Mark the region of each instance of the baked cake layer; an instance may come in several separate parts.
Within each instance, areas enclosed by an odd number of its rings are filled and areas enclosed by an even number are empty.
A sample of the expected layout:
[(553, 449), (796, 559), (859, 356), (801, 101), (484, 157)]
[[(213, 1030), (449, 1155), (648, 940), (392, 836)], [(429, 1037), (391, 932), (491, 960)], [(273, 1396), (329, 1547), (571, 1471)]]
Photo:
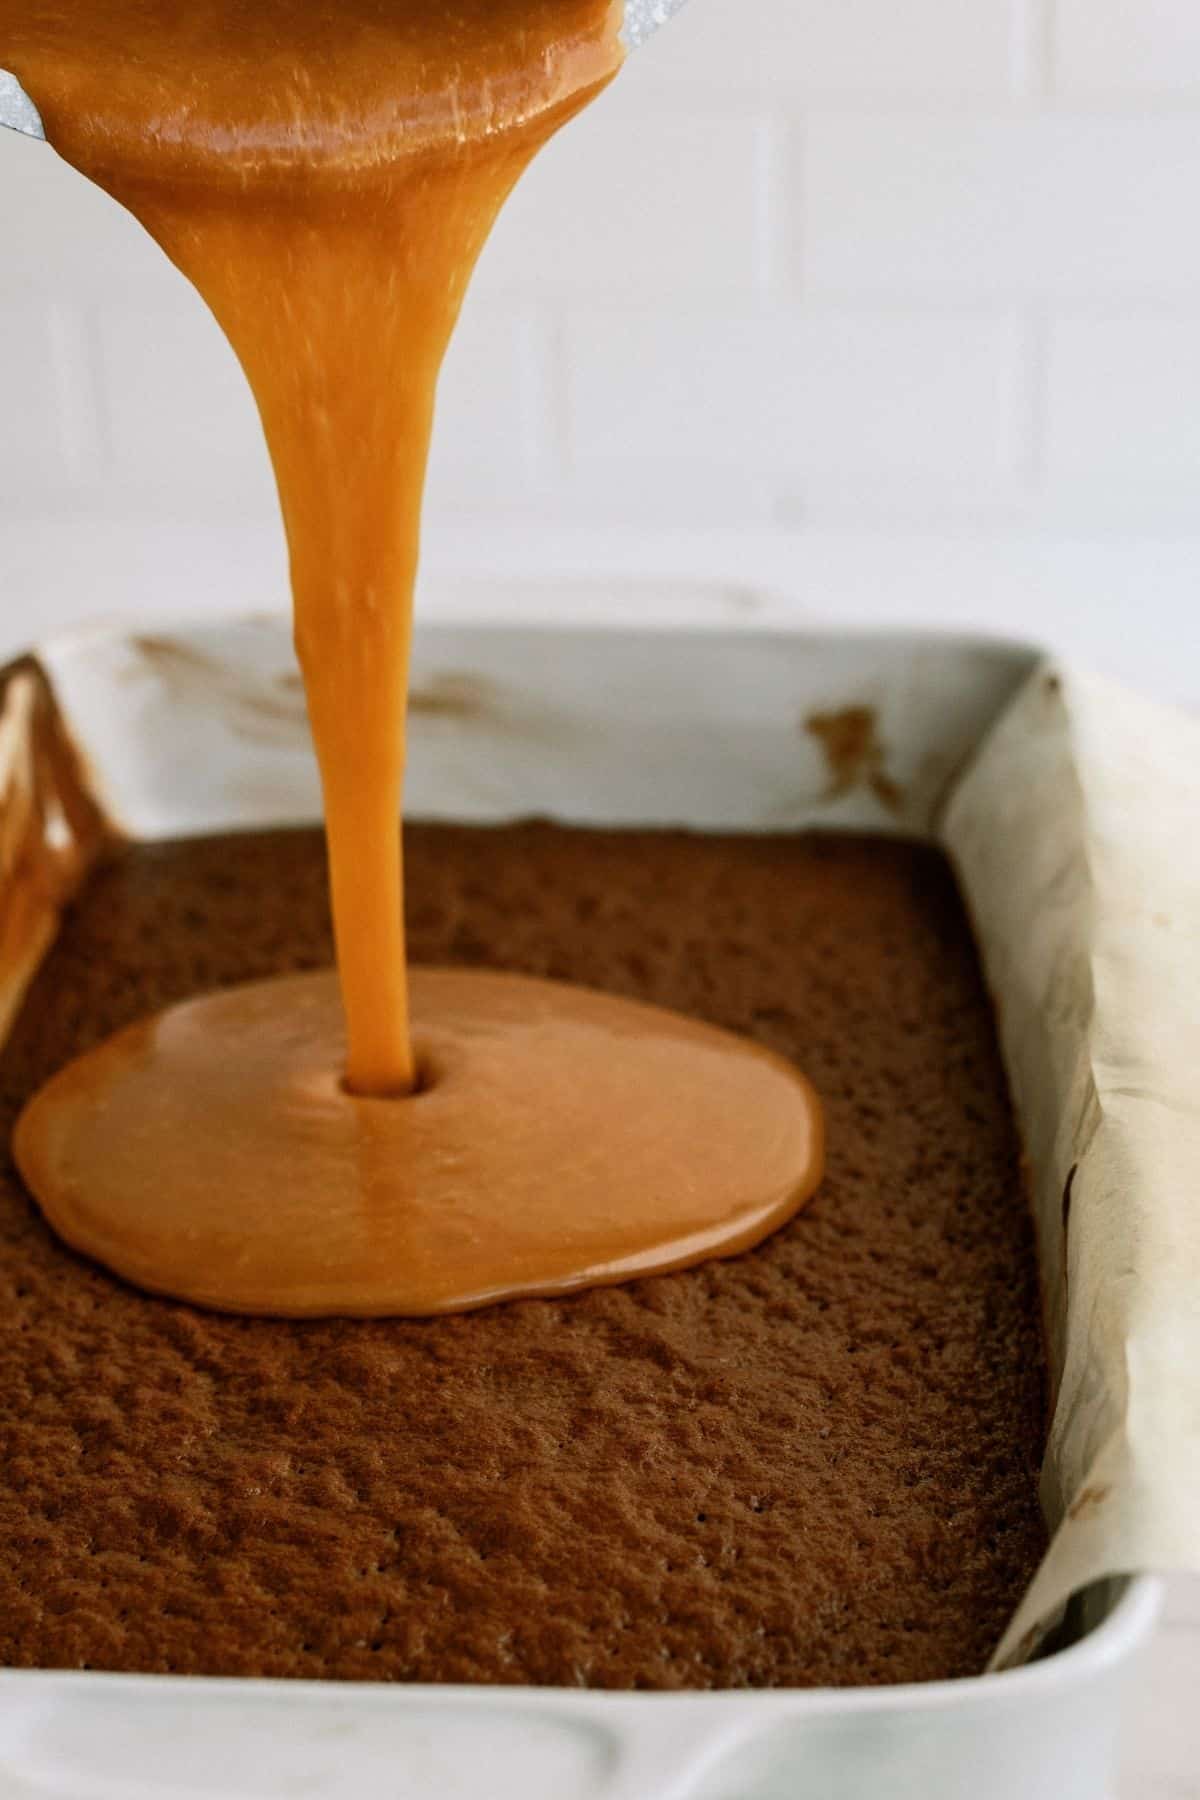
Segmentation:
[[(964, 1675), (980, 1671), (1044, 1546), (1035, 1490), (1044, 1426), (1035, 1249), (990, 1010), (954, 879), (938, 852), (906, 843), (835, 836), (756, 838), (574, 831), (540, 824), (494, 830), (419, 826), (407, 831), (410, 939), (415, 960), (511, 968), (586, 983), (680, 1009), (750, 1035), (801, 1063), (825, 1097), (828, 1176), (810, 1208), (764, 1246), (735, 1260), (560, 1301), (530, 1301), (433, 1321), (292, 1323), (218, 1316), (137, 1293), (58, 1245), (6, 1165), (0, 1195), (0, 1659), (10, 1665), (272, 1676), (670, 1688), (879, 1683)], [(320, 835), (295, 831), (129, 850), (92, 878), (30, 994), (0, 1065), (4, 1134), (29, 1093), (69, 1057), (152, 1008), (225, 983), (329, 962), (331, 945)]]

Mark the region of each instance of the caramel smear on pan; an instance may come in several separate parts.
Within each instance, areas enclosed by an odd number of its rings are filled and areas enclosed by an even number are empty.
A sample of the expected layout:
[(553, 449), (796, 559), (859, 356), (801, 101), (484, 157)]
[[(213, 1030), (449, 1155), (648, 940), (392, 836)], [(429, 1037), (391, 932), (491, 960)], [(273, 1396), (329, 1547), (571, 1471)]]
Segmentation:
[[(418, 1023), (432, 1058), (421, 1086), (410, 1024), (398, 819), (420, 506), (438, 372), (472, 269), (505, 197), (538, 147), (617, 72), (621, 6), (610, 0), (20, 0), (0, 0), (0, 56), (39, 108), (50, 143), (133, 212), (201, 292), (231, 341), (255, 392), (277, 478), (290, 552), (296, 638), (323, 787), (342, 1015), (332, 990), (286, 984), (189, 1006), (93, 1055), (49, 1085), (20, 1123), (15, 1147), (24, 1174), (61, 1235), (146, 1286), (227, 1307), (276, 1312), (424, 1312), (669, 1266), (753, 1242), (798, 1206), (815, 1181), (820, 1128), (810, 1089), (751, 1047), (696, 1032), (594, 997), (505, 983), (486, 977), (425, 977)], [(733, 1199), (727, 1145), (740, 1147)]]

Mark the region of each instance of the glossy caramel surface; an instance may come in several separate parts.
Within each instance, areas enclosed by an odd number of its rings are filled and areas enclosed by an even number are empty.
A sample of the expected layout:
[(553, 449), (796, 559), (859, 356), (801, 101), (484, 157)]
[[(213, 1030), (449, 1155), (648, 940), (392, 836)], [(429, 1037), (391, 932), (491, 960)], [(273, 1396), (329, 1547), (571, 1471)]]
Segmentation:
[(61, 1237), (138, 1284), (227, 1310), (289, 1314), (433, 1314), (531, 1294), (554, 1294), (679, 1267), (752, 1246), (792, 1215), (817, 1185), (822, 1167), (821, 1115), (806, 1081), (780, 1056), (681, 1015), (575, 986), (492, 972), (418, 969), (412, 981), (421, 1090), (403, 1101), (348, 1095), (336, 1076), (345, 1044), (335, 979), (316, 973), (223, 990), (133, 1026), (57, 1074), (23, 1112), (14, 1141), (18, 1165)]

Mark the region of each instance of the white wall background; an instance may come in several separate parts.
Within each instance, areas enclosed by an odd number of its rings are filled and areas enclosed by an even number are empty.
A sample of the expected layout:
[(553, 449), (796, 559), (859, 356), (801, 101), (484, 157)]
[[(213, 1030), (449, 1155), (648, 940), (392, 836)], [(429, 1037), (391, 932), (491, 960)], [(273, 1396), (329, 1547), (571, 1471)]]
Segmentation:
[[(707, 574), (744, 588), (766, 583), (784, 610), (988, 623), (1051, 638), (1142, 681), (1200, 701), (1200, 13), (1196, 0), (692, 0), (591, 111), (550, 147), (516, 196), (485, 255), (446, 373), (429, 498), (427, 605), (454, 605), (449, 572)], [(285, 581), (270, 478), (252, 406), (232, 358), (203, 308), (138, 228), (39, 144), (0, 132), (0, 628), (5, 638), (81, 612), (171, 610), (280, 600)]]

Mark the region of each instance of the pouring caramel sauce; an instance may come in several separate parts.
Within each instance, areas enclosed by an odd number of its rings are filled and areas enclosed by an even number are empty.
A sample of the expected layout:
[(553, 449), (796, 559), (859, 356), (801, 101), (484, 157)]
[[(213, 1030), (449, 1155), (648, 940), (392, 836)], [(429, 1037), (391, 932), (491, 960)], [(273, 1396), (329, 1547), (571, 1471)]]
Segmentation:
[(752, 1245), (797, 1210), (821, 1176), (821, 1113), (810, 1087), (790, 1065), (721, 1032), (611, 998), (501, 975), (418, 971), (411, 990), (405, 954), (399, 805), (420, 510), (438, 372), (475, 263), (506, 196), (535, 151), (614, 76), (621, 61), (619, 0), (58, 0), (0, 0), (0, 58), (39, 108), (49, 143), (138, 217), (205, 298), (239, 357), (257, 401), (278, 484), (290, 555), (296, 642), (322, 781), (340, 996), (331, 978), (295, 978), (203, 998), (134, 1028), (59, 1073), (28, 1106), (15, 1132), (16, 1159), (48, 1218), (65, 1239), (145, 1287), (224, 1308), (284, 1314), (436, 1312), (670, 1268)]

